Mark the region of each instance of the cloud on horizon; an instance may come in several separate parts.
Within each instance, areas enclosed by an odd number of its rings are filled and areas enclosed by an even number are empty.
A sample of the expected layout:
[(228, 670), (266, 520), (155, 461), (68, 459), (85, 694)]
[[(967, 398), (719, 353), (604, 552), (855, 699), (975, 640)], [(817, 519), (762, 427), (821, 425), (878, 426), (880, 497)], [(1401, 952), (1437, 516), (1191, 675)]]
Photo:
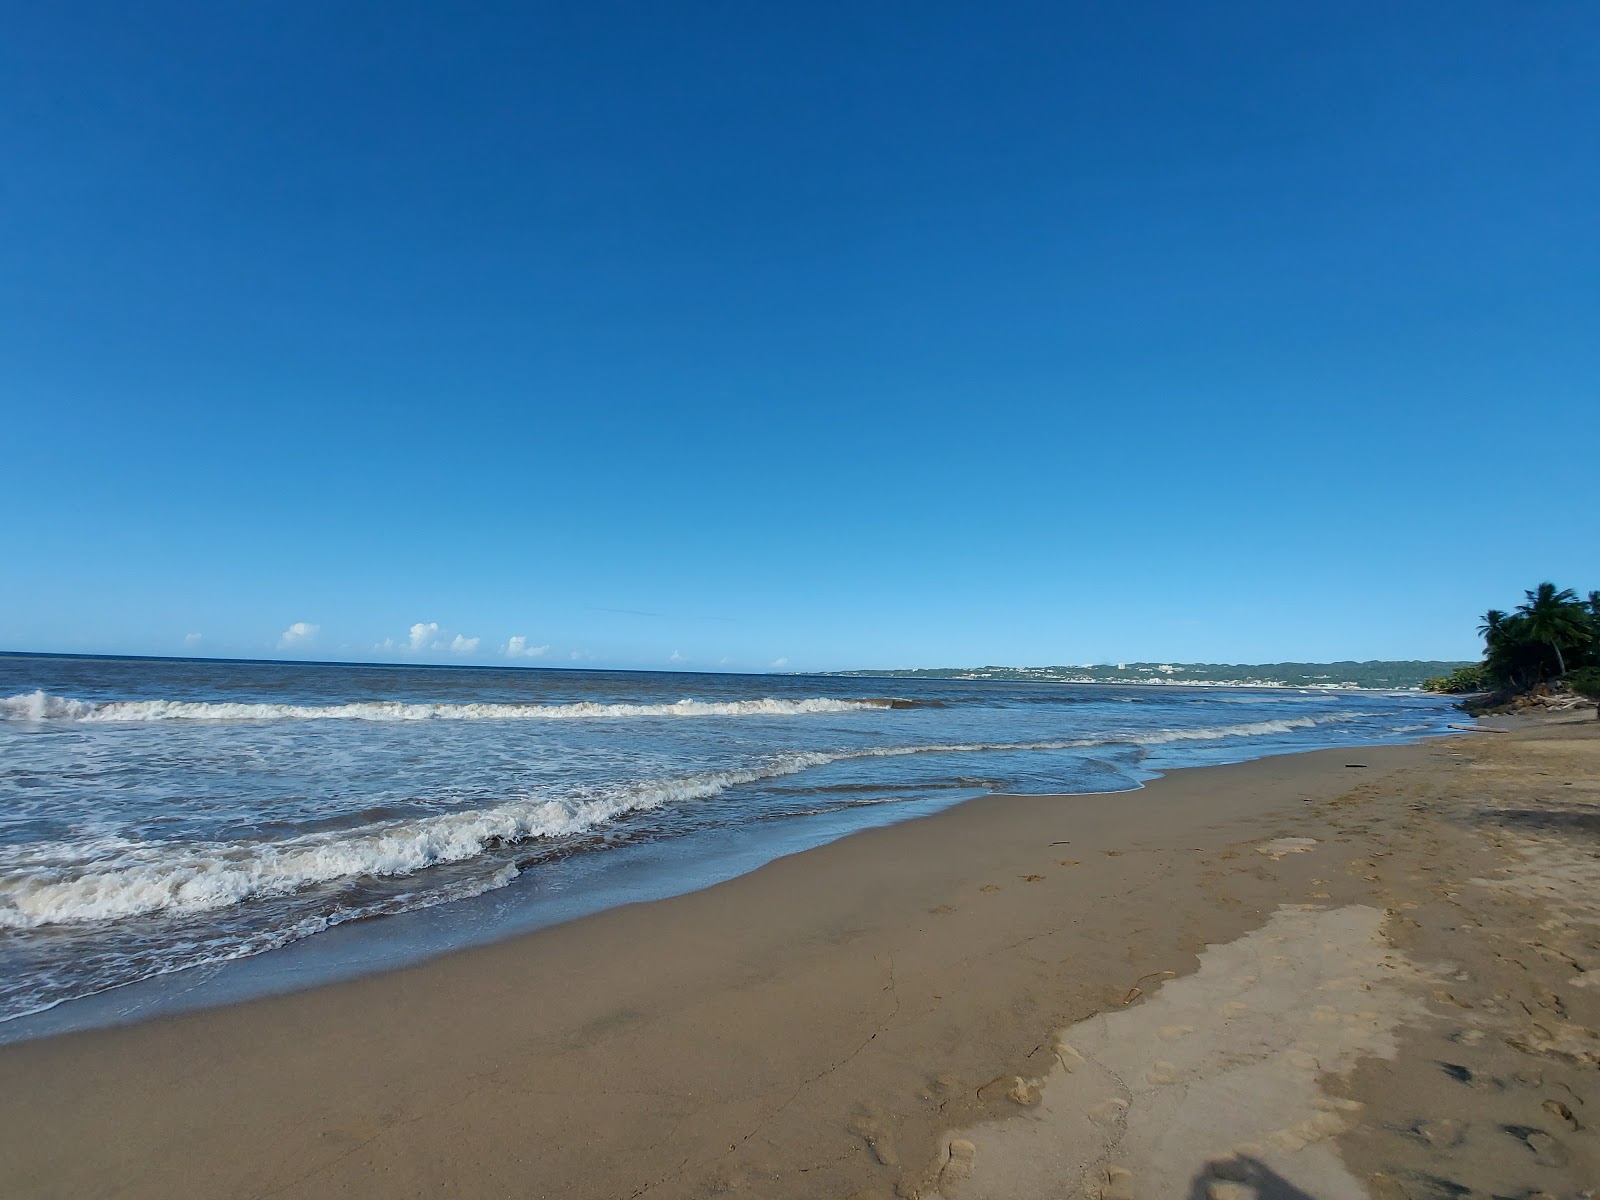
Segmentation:
[(550, 645), (529, 646), (526, 635), (513, 635), (503, 648), (503, 653), (510, 658), (526, 657), (531, 658), (543, 656), (550, 650)]
[(410, 626), (405, 641), (398, 641), (390, 636), (374, 646), (374, 650), (410, 654), (448, 652), (460, 655), (473, 654), (481, 643), (481, 637), (469, 637), (444, 628), (436, 621), (414, 623)]
[(320, 629), (319, 625), (306, 622), (295, 622), (284, 631), (280, 638), (278, 645), (278, 649), (292, 649), (310, 644), (315, 638)]

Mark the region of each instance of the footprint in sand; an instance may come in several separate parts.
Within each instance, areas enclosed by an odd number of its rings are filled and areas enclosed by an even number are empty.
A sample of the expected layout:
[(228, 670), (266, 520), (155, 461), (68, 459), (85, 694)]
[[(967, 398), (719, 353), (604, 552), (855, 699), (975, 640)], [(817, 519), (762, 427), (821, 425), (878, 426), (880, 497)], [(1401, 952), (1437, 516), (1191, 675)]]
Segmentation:
[(927, 1103), (936, 1103), (941, 1109), (951, 1098), (965, 1090), (960, 1080), (954, 1076), (946, 1073), (935, 1077), (917, 1093), (918, 1098)]
[(1467, 1127), (1460, 1121), (1446, 1118), (1434, 1120), (1419, 1120), (1404, 1132), (1409, 1136), (1435, 1149), (1448, 1150), (1457, 1147), (1465, 1140)]
[(1148, 1082), (1154, 1085), (1164, 1085), (1174, 1083), (1178, 1076), (1177, 1067), (1172, 1063), (1165, 1060), (1156, 1060), (1146, 1073), (1145, 1077)]
[(1347, 1128), (1347, 1123), (1338, 1113), (1330, 1111), (1318, 1111), (1310, 1117), (1268, 1135), (1268, 1141), (1285, 1152), (1294, 1153), (1309, 1145), (1343, 1133)]
[(979, 889), (981, 892), (990, 893), (997, 892), (1001, 890), (997, 885), (991, 884), (985, 884)]
[(1028, 874), (1020, 876), (1023, 881), (1032, 883), (1044, 880), (1046, 877), (1040, 874)]
[(932, 914), (946, 915), (957, 911), (956, 907), (946, 904), (941, 904), (929, 910)]
[(1542, 1166), (1559, 1168), (1568, 1165), (1569, 1157), (1565, 1149), (1555, 1138), (1541, 1130), (1523, 1126), (1506, 1125), (1501, 1128), (1508, 1134), (1522, 1142), (1533, 1155), (1536, 1163)]
[(1104, 1178), (1100, 1183), (1098, 1194), (1099, 1200), (1135, 1200), (1132, 1171), (1122, 1167), (1112, 1166), (1106, 1169)]
[(1576, 1132), (1582, 1128), (1576, 1119), (1571, 1109), (1564, 1103), (1555, 1099), (1548, 1099), (1542, 1102), (1541, 1108), (1568, 1125), (1569, 1130)]
[(1085, 1065), (1085, 1061), (1081, 1054), (1072, 1046), (1058, 1037), (1053, 1041), (1052, 1049), (1060, 1065), (1066, 1072), (1070, 1073)]
[(948, 1144), (946, 1160), (939, 1174), (939, 1181), (967, 1179), (971, 1176), (975, 1159), (976, 1148), (973, 1142), (965, 1139), (955, 1139)]
[(1087, 1115), (1094, 1124), (1103, 1126), (1116, 1124), (1122, 1119), (1129, 1107), (1128, 1101), (1113, 1096), (1087, 1109)]
[(985, 1102), (1001, 1098), (1006, 1098), (1020, 1105), (1029, 1106), (1037, 1103), (1040, 1098), (1040, 1092), (1037, 1086), (1019, 1076), (1007, 1075), (995, 1078), (978, 1089), (978, 1097)]
[(848, 1127), (849, 1131), (863, 1140), (879, 1164), (888, 1167), (893, 1167), (899, 1165), (899, 1160), (892, 1137), (871, 1117), (862, 1117), (852, 1122)]
[(1071, 867), (1080, 865), (1079, 860), (1059, 860), (1059, 865), (1063, 867)]

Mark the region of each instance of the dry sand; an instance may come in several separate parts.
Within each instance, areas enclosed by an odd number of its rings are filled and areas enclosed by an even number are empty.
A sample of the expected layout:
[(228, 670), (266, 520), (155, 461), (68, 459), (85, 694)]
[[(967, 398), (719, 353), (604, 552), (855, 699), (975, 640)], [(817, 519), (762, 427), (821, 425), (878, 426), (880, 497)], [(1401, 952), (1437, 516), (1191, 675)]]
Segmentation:
[(623, 909), (398, 972), (224, 1009), (0, 1049), (0, 1196), (105, 1196), (930, 1197), (1316, 1197), (1577, 1197), (1600, 1185), (1600, 985), (1600, 723), (1570, 719), (1409, 747), (1331, 751), (1175, 773), (1139, 793), (1102, 797), (990, 797), (926, 819), (856, 835), (693, 895)]

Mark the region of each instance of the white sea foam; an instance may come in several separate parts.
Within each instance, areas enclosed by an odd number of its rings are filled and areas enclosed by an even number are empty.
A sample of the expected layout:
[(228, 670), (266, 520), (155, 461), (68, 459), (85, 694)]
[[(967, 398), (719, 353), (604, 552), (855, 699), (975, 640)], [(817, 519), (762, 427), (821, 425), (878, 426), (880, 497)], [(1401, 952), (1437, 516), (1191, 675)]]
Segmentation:
[(847, 750), (782, 753), (744, 768), (647, 781), (557, 796), (539, 793), (488, 807), (280, 840), (171, 844), (137, 843), (90, 865), (11, 871), (0, 882), (0, 928), (26, 929), (48, 925), (97, 922), (160, 912), (190, 913), (227, 907), (253, 898), (286, 895), (317, 884), (364, 876), (405, 876), (432, 866), (472, 859), (494, 846), (582, 833), (627, 813), (714, 797), (734, 788), (842, 761), (933, 754), (1062, 750), (1121, 744), (1147, 745), (1281, 734), (1339, 717), (1260, 721), (1236, 725), (1028, 743), (963, 743), (880, 746)]
[(515, 865), (509, 863), (489, 874), (370, 904), (339, 908), (244, 932), (232, 929), (225, 937), (176, 942), (155, 954), (134, 952), (123, 957), (111, 956), (121, 977), (112, 982), (102, 979), (83, 987), (83, 981), (68, 974), (52, 976), (49, 972), (32, 976), (10, 999), (10, 1010), (0, 1015), (0, 1023), (42, 1012), (72, 999), (181, 970), (225, 963), (283, 947), (346, 922), (431, 907), (477, 896), (506, 886), (521, 873)]
[(673, 703), (642, 704), (581, 702), (561, 704), (471, 703), (464, 704), (369, 701), (330, 705), (310, 705), (162, 700), (94, 702), (34, 692), (0, 698), (0, 718), (35, 722), (56, 721), (127, 723), (170, 721), (270, 721), (327, 720), (402, 721), (457, 720), (541, 720), (664, 717), (690, 718), (805, 715), (869, 711), (905, 706), (905, 702), (885, 698), (859, 699), (810, 698), (793, 700), (769, 698), (711, 703), (687, 698)]

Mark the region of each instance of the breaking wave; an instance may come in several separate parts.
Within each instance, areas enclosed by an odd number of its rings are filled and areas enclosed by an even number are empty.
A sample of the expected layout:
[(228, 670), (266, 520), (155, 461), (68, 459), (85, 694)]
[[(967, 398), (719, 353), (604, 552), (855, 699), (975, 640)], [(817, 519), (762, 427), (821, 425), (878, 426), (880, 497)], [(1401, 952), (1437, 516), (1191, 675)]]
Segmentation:
[(1282, 734), (1341, 717), (1272, 720), (1225, 726), (1027, 743), (959, 743), (883, 746), (848, 750), (779, 753), (745, 768), (702, 773), (553, 796), (530, 795), (486, 807), (276, 840), (169, 844), (126, 842), (100, 863), (45, 866), (37, 863), (0, 881), (0, 928), (29, 929), (49, 925), (97, 922), (157, 913), (190, 913), (229, 907), (255, 898), (287, 895), (315, 885), (366, 876), (406, 876), (433, 866), (466, 861), (494, 849), (536, 839), (580, 834), (628, 813), (716, 797), (730, 789), (848, 760), (939, 754), (1062, 750), (1112, 745), (1148, 745)]
[(769, 698), (711, 703), (687, 698), (673, 703), (641, 704), (580, 702), (560, 704), (472, 703), (465, 704), (370, 701), (325, 705), (159, 700), (123, 701), (89, 701), (34, 692), (0, 698), (0, 718), (33, 722), (60, 721), (103, 723), (133, 723), (171, 721), (251, 721), (358, 720), (380, 722), (446, 720), (544, 720), (649, 717), (731, 717), (824, 714), (921, 707), (921, 702), (891, 698), (839, 699), (828, 698), (784, 699)]

